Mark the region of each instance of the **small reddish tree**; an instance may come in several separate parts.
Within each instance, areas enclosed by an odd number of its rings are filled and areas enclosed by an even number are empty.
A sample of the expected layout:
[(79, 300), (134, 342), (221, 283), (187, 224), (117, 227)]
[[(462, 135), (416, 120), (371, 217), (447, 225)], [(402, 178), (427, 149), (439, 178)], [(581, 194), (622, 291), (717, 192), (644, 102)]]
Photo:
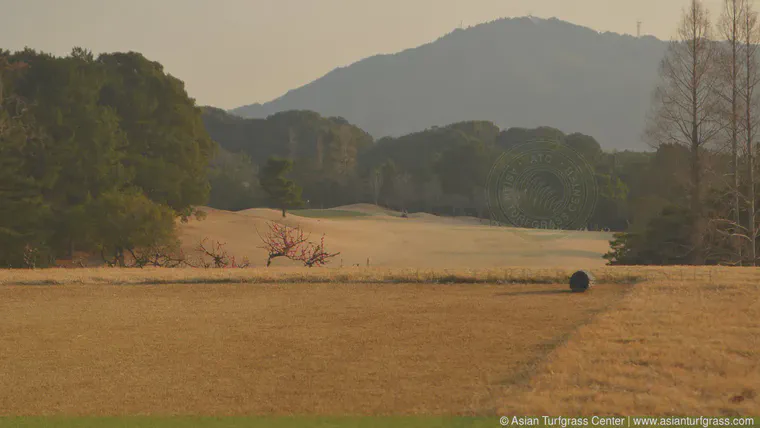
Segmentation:
[[(222, 243), (218, 241), (212, 241), (210, 247), (206, 245), (208, 238), (204, 238), (200, 243), (196, 250), (200, 253), (202, 258), (201, 263), (204, 268), (214, 267), (217, 268), (225, 268), (234, 263), (234, 258), (231, 257), (226, 249), (225, 250), (226, 243)], [(211, 259), (210, 263), (205, 261), (205, 257), (209, 257)]]
[(132, 264), (126, 267), (132, 267), (143, 268), (147, 266), (172, 268), (181, 266), (187, 261), (181, 249), (177, 250), (171, 245), (154, 245), (149, 247), (135, 250), (129, 249), (132, 259)]
[(259, 234), (264, 244), (261, 248), (265, 249), (268, 253), (267, 266), (270, 266), (272, 261), (276, 258), (281, 257), (293, 258), (301, 245), (307, 241), (308, 237), (305, 237), (303, 230), (299, 227), (293, 228), (272, 222), (268, 224), (269, 230), (264, 237)]
[(329, 259), (341, 254), (337, 253), (330, 254), (325, 249), (325, 236), (323, 235), (319, 245), (312, 242), (308, 242), (307, 246), (303, 247), (293, 259), (303, 262), (305, 266), (310, 268), (315, 266), (320, 267), (329, 262)]
[(275, 223), (268, 223), (269, 231), (265, 236), (259, 235), (264, 243), (262, 247), (268, 251), (267, 267), (271, 265), (272, 260), (278, 257), (285, 257), (292, 260), (302, 262), (306, 267), (323, 266), (332, 258), (340, 254), (340, 253), (329, 254), (325, 249), (325, 237), (323, 236), (319, 244), (309, 241), (300, 227), (293, 228)]

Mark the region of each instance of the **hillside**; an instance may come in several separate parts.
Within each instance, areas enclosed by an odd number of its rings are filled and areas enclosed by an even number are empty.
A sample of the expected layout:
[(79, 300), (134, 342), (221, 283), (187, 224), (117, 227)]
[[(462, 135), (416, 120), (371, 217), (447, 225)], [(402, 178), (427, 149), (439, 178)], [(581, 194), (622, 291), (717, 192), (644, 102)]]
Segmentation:
[(234, 114), (249, 118), (264, 118), (278, 112), (292, 110), (313, 110), (324, 116), (340, 116), (377, 137), (398, 136), (432, 127), (473, 119), (492, 121), (501, 128), (553, 126), (567, 133), (578, 132), (595, 136), (605, 149), (645, 149), (640, 138), (650, 104), (650, 95), (657, 81), (657, 68), (666, 48), (666, 43), (652, 37), (637, 38), (611, 33), (602, 33), (555, 19), (515, 18), (500, 20), (453, 32), (432, 43), (391, 55), (377, 55), (333, 71), (311, 83), (264, 104), (254, 104), (231, 110)]
[[(328, 210), (293, 211), (284, 220), (276, 210), (256, 209), (233, 212), (204, 208), (209, 217), (201, 221), (193, 220), (181, 226), (181, 236), (186, 254), (192, 254), (200, 241), (206, 237), (226, 243), (230, 254), (249, 257), (254, 266), (261, 267), (267, 258), (258, 235), (266, 232), (268, 222), (276, 222), (293, 227), (299, 226), (316, 240), (325, 233), (327, 250), (342, 253), (331, 263), (330, 267), (366, 265), (368, 258), (372, 267), (431, 269), (480, 269), (499, 268), (507, 266), (589, 268), (603, 267), (606, 263), (602, 256), (609, 248), (610, 234), (593, 232), (572, 232), (560, 239), (542, 231), (520, 230), (503, 227), (491, 227), (472, 218), (450, 218), (419, 214), (407, 219), (400, 218), (400, 213), (380, 209), (374, 205), (359, 204)], [(276, 259), (274, 266), (287, 266), (293, 263)]]

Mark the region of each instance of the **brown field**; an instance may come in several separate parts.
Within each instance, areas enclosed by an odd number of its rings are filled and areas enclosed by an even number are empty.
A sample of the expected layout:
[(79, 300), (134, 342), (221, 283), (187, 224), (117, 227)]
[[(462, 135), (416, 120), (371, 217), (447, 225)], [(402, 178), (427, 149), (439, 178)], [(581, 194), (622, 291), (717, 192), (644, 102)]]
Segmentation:
[[(327, 248), (331, 252), (341, 252), (332, 265), (349, 267), (356, 265), (366, 267), (368, 258), (372, 267), (428, 269), (484, 269), (508, 266), (554, 267), (602, 267), (605, 263), (601, 256), (608, 250), (608, 242), (611, 237), (609, 233), (572, 232), (564, 239), (540, 239), (546, 233), (529, 231), (517, 232), (513, 229), (487, 226), (473, 218), (443, 218), (425, 214), (412, 214), (412, 218), (405, 219), (390, 215), (370, 205), (357, 205), (335, 209), (371, 214), (363, 217), (308, 218), (290, 214), (284, 220), (278, 211), (266, 209), (253, 209), (235, 213), (204, 208), (209, 217), (201, 221), (193, 220), (181, 228), (186, 251), (190, 252), (205, 237), (225, 242), (230, 253), (240, 258), (247, 255), (255, 266), (265, 266), (266, 252), (260, 248), (262, 242), (256, 232), (265, 233), (268, 221), (275, 221), (291, 226), (299, 226), (317, 240), (325, 233)], [(275, 266), (288, 266), (282, 260), (276, 260)]]
[[(344, 267), (313, 269), (287, 267), (213, 270), (181, 269), (57, 269), (30, 271), (0, 271), (0, 415), (172, 415), (317, 414), (328, 415), (560, 415), (597, 414), (638, 415), (759, 415), (760, 407), (760, 268), (603, 268), (599, 233), (535, 245), (546, 257), (520, 256), (520, 250), (534, 251), (534, 247), (512, 233), (458, 220), (420, 218), (398, 219), (377, 215), (345, 219), (288, 218), (314, 233), (328, 233), (328, 248), (344, 252)], [(261, 230), (272, 212), (214, 213), (204, 222), (192, 222), (183, 230), (186, 246), (205, 236), (228, 241), (231, 251), (259, 258), (254, 224)], [(567, 277), (576, 268), (591, 268), (601, 284), (586, 294), (567, 293)], [(374, 267), (348, 268), (371, 256)], [(566, 252), (576, 247), (588, 252), (581, 256)]]
[(559, 347), (539, 369), (527, 388), (513, 388), (501, 411), (524, 414), (568, 415), (573, 414), (759, 416), (760, 410), (760, 270), (747, 268), (714, 270), (713, 275), (698, 275), (698, 279), (678, 280), (678, 275), (637, 285), (621, 304), (580, 329), (566, 345)]
[(277, 414), (450, 414), (495, 413), (506, 385), (525, 380), (533, 366), (593, 315), (618, 301), (631, 286), (602, 286), (592, 294), (568, 294), (563, 286), (542, 285), (521, 286), (404, 284), (364, 285), (334, 284), (110, 286), (0, 287), (0, 413), (32, 415), (196, 414), (201, 415)]

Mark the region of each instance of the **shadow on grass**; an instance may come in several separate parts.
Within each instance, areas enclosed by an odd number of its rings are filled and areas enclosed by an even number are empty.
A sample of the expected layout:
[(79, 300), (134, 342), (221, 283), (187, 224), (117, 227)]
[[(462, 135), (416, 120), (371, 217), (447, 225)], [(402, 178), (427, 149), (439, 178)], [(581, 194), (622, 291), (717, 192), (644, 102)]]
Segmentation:
[(575, 294), (571, 290), (567, 289), (568, 290), (547, 290), (525, 291), (516, 291), (501, 293), (497, 293), (496, 296), (525, 296), (548, 295), (552, 295)]
[(331, 218), (341, 218), (364, 217), (369, 217), (373, 215), (367, 213), (354, 211), (325, 209), (306, 209), (302, 210), (293, 210), (289, 211), (290, 214), (301, 217), (321, 219), (320, 218), (328, 219)]

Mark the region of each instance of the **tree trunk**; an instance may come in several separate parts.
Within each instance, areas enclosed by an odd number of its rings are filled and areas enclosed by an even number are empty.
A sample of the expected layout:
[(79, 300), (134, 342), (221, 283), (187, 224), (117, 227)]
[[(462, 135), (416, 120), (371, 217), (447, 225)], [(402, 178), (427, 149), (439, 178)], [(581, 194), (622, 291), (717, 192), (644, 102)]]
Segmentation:
[(749, 255), (751, 266), (756, 266), (757, 257), (756, 253), (757, 229), (755, 218), (755, 207), (756, 203), (755, 199), (754, 166), (753, 121), (754, 121), (752, 109), (753, 105), (754, 88), (757, 71), (754, 62), (753, 33), (754, 27), (751, 23), (751, 16), (749, 8), (749, 4), (747, 4), (745, 14), (746, 26), (745, 30), (746, 42), (746, 97), (746, 133), (747, 141), (746, 148), (747, 152), (748, 184), (748, 225), (747, 230), (749, 237), (750, 244)]
[[(655, 91), (656, 112), (648, 126), (647, 135), (657, 147), (674, 144), (680, 145), (689, 152), (689, 173), (688, 208), (692, 221), (690, 235), (688, 239), (688, 264), (702, 265), (706, 259), (706, 241), (707, 211), (703, 205), (707, 182), (705, 178), (705, 161), (712, 151), (708, 147), (728, 126), (720, 121), (720, 104), (722, 97), (719, 91), (721, 75), (715, 71), (720, 64), (718, 46), (713, 40), (708, 12), (701, 0), (692, 0), (690, 10), (685, 12), (678, 30), (678, 37), (670, 43), (667, 53), (661, 64), (660, 75), (663, 81)], [(728, 114), (726, 107), (722, 112), (724, 116)]]
[(116, 256), (118, 263), (119, 267), (124, 267), (126, 266), (125, 262), (124, 249), (121, 247), (116, 247)]
[[(740, 224), (740, 183), (739, 162), (738, 139), (738, 91), (739, 87), (738, 76), (738, 54), (739, 32), (737, 0), (732, 0), (730, 39), (732, 55), (731, 60), (731, 136), (732, 162), (733, 188), (734, 233), (738, 233)], [(742, 244), (741, 240), (737, 244), (737, 259), (741, 265), (742, 259)]]
[[(697, 82), (699, 59), (696, 54), (692, 56), (691, 113), (692, 128), (691, 139), (691, 176), (692, 185), (691, 194), (691, 211), (693, 216), (692, 245), (693, 245), (692, 262), (695, 265), (699, 265), (704, 264), (703, 255), (703, 241), (701, 187), (701, 170), (700, 147), (701, 143), (698, 114), (699, 114), (698, 82)], [(697, 52), (697, 45), (698, 41), (697, 26), (693, 26), (694, 32), (691, 42), (693, 46), (693, 52)], [(696, 9), (693, 7), (694, 21), (696, 21)]]
[(750, 136), (748, 143), (748, 153), (747, 157), (748, 169), (748, 182), (749, 186), (748, 193), (749, 198), (748, 217), (748, 227), (750, 242), (750, 266), (756, 266), (757, 257), (756, 253), (757, 249), (757, 231), (755, 211), (756, 209), (754, 176), (754, 163), (753, 143)]

